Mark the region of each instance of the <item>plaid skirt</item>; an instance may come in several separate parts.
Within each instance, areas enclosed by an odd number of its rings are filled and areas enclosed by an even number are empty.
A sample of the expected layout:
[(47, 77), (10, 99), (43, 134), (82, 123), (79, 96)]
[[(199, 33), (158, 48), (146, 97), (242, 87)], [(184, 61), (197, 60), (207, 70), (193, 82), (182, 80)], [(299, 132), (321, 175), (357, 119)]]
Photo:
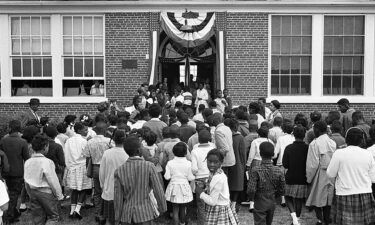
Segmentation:
[(73, 167), (67, 169), (66, 177), (66, 181), (67, 187), (68, 187), (73, 190), (77, 190), (79, 191), (89, 189), (93, 188), (92, 187), (92, 182), (91, 178), (87, 177), (87, 173), (85, 164), (82, 165)]
[(307, 198), (309, 193), (308, 192), (308, 186), (306, 185), (290, 185), (286, 184), (285, 187), (285, 192), (284, 196), (287, 196), (295, 198)]
[(232, 204), (211, 206), (206, 204), (205, 207), (206, 218), (205, 221), (205, 225), (236, 225), (238, 224), (238, 220), (237, 216), (236, 211), (233, 207), (232, 209)]
[(102, 199), (103, 203), (103, 215), (104, 219), (106, 219), (112, 224), (116, 223), (115, 222), (115, 215), (114, 206), (114, 202), (113, 200), (109, 201)]
[(333, 201), (332, 214), (334, 222), (338, 225), (360, 225), (369, 224), (375, 222), (375, 201), (371, 193), (366, 193), (364, 194), (360, 194), (343, 196), (335, 195)]

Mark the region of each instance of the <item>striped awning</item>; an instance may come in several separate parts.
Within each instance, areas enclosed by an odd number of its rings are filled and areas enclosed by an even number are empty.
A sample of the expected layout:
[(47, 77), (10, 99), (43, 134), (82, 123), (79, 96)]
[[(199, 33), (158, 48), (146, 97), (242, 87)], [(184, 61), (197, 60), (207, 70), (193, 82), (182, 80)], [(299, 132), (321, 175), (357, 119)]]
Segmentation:
[[(214, 33), (215, 13), (213, 12), (201, 12), (197, 13), (187, 12), (179, 12), (181, 13), (173, 12), (161, 12), (161, 25), (163, 29), (170, 38), (174, 41), (185, 47), (195, 47), (200, 45), (206, 42)], [(189, 25), (190, 29), (186, 30), (182, 29), (185, 25)]]

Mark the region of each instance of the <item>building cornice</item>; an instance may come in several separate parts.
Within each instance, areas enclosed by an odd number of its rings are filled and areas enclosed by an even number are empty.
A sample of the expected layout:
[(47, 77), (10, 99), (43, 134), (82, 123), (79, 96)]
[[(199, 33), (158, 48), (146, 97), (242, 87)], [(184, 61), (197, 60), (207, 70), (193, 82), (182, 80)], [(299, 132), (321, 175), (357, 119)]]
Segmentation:
[(208, 0), (204, 1), (157, 1), (152, 1), (0, 1), (0, 13), (74, 13), (81, 12), (96, 13), (119, 12), (134, 12), (171, 11), (187, 10), (204, 11), (211, 10), (216, 11), (239, 12), (281, 13), (370, 13), (375, 13), (375, 1), (347, 1), (343, 0), (339, 1), (324, 1), (320, 0), (312, 1), (296, 1), (292, 0), (288, 1), (212, 1)]

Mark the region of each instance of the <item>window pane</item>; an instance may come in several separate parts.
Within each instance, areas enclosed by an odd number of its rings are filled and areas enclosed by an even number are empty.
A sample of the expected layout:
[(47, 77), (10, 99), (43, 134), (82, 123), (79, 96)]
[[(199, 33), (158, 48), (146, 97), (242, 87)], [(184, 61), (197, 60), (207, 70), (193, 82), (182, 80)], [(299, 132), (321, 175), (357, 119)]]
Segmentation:
[(343, 57), (343, 74), (352, 74), (353, 70), (352, 72), (352, 57)]
[(13, 58), (12, 61), (13, 76), (16, 77), (20, 77), (22, 76), (21, 67), (22, 69), (21, 64), (21, 59), (19, 58)]
[(103, 54), (103, 39), (95, 39), (94, 46), (94, 54), (99, 55)]
[(271, 94), (279, 94), (279, 82), (280, 76), (271, 76)]
[(85, 65), (84, 70), (85, 68), (84, 76), (87, 77), (92, 77), (93, 75), (93, 58), (85, 58), (84, 63), (85, 61)]
[(299, 94), (300, 92), (300, 76), (291, 76), (291, 94)]
[(51, 43), (50, 39), (43, 39), (43, 54), (50, 54), (51, 52)]
[(290, 74), (290, 58), (288, 57), (281, 57), (281, 66), (280, 64), (281, 70), (281, 74)]
[(42, 60), (39, 58), (34, 58), (33, 61), (33, 77), (41, 77), (42, 75), (42, 68), (41, 63), (42, 65)]
[(342, 58), (340, 57), (332, 57), (332, 74), (342, 74)]
[(334, 19), (334, 35), (342, 35), (343, 33), (343, 17), (339, 16), (335, 16)]
[(280, 37), (272, 37), (272, 54), (280, 54)]
[(354, 37), (354, 54), (363, 54), (364, 52), (364, 40), (363, 42), (364, 38), (362, 37)]
[(31, 20), (31, 34), (34, 35), (39, 35), (41, 34), (40, 29), (40, 22), (41, 22), (39, 17), (32, 17)]
[(42, 24), (42, 34), (45, 35), (49, 35), (51, 34), (50, 29), (50, 18), (48, 17), (43, 17), (41, 22)]
[(72, 39), (64, 38), (63, 42), (64, 50), (64, 54), (72, 54)]
[(311, 57), (301, 57), (301, 74), (311, 74)]
[[(103, 96), (104, 94), (104, 80), (94, 80), (96, 81), (90, 80), (63, 80), (63, 96)], [(98, 88), (95, 88), (95, 83), (98, 82), (97, 84)]]
[(281, 17), (279, 16), (272, 16), (272, 35), (280, 35), (281, 33)]
[(354, 17), (352, 16), (345, 16), (343, 21), (344, 23), (344, 35), (353, 35), (354, 31)]
[(324, 34), (327, 35), (332, 35), (333, 33), (333, 17), (327, 16), (325, 16), (324, 21)]
[(82, 17), (73, 17), (73, 35), (82, 35)]
[(72, 77), (73, 75), (73, 59), (69, 58), (65, 58), (64, 61), (64, 76), (67, 77)]
[(75, 58), (74, 61), (74, 76), (77, 77), (82, 77), (83, 75), (83, 59), (81, 58)]
[(12, 96), (52, 96), (52, 80), (13, 80), (11, 81), (12, 91)]
[(33, 38), (32, 41), (32, 54), (35, 55), (40, 55), (41, 53), (41, 39), (39, 38)]
[(30, 35), (30, 17), (22, 17), (21, 20), (21, 34), (24, 35)]
[(329, 76), (323, 76), (323, 94), (332, 94), (331, 83), (331, 78), (333, 77)]
[(104, 73), (103, 68), (104, 70), (103, 63), (103, 59), (101, 58), (99, 59), (95, 59), (95, 77), (103, 77), (104, 75)]
[(289, 37), (282, 37), (281, 40), (281, 54), (290, 54), (291, 44), (291, 38)]
[(364, 74), (363, 71), (363, 66), (364, 68), (363, 61), (363, 57), (353, 57), (353, 74)]
[(94, 35), (103, 35), (103, 18), (101, 17), (95, 17), (94, 20)]
[(19, 17), (12, 17), (11, 20), (11, 35), (20, 35), (20, 21)]
[(281, 83), (281, 92), (279, 93), (284, 94), (289, 94), (290, 92), (289, 88), (290, 90), (289, 80), (290, 82), (290, 77), (289, 75), (287, 76), (282, 76), (280, 77)]
[(52, 75), (52, 64), (51, 60), (52, 62), (51, 58), (44, 58), (43, 61), (43, 76), (46, 77), (51, 77)]
[(272, 55), (271, 66), (271, 74), (280, 74), (279, 61), (279, 57), (273, 56)]
[(334, 38), (332, 37), (327, 36), (326, 38), (325, 36), (324, 43), (324, 53), (327, 54), (332, 54), (333, 42)]
[(84, 54), (92, 55), (93, 54), (92, 51), (92, 47), (93, 49), (92, 44), (92, 40), (91, 38), (89, 39), (84, 39)]
[(353, 93), (351, 94), (363, 95), (363, 76), (353, 76)]
[(311, 85), (311, 77), (309, 76), (301, 76), (301, 94), (309, 94), (311, 93), (310, 89)]
[(311, 52), (311, 37), (302, 37), (302, 53), (305, 54), (310, 54)]
[(12, 54), (17, 55), (21, 54), (20, 53), (20, 40), (18, 39), (12, 39)]
[(82, 39), (77, 37), (75, 37), (74, 40), (74, 45), (73, 50), (74, 48), (74, 54), (81, 55), (82, 55)]
[(84, 25), (82, 26), (84, 26), (84, 30), (83, 34), (86, 35), (92, 35), (92, 17), (84, 17), (84, 22), (83, 20)]
[(332, 74), (331, 67), (331, 59), (332, 61), (331, 57), (324, 57), (324, 62), (323, 73), (326, 74)]
[(30, 39), (28, 38), (23, 38), (22, 41), (22, 54), (25, 55), (30, 55), (31, 53)]
[(301, 37), (292, 37), (292, 54), (301, 54), (301, 48), (302, 42)]
[(300, 57), (291, 57), (291, 74), (299, 74), (301, 73), (300, 68)]
[(30, 77), (31, 75), (31, 59), (29, 58), (23, 58), (23, 77)]
[(353, 54), (353, 37), (344, 37), (343, 42), (344, 40), (344, 54)]
[(311, 16), (302, 16), (302, 35), (311, 35), (312, 33), (312, 27)]
[(299, 16), (293, 16), (292, 19), (292, 35), (301, 35), (301, 17)]
[(343, 52), (343, 37), (334, 37), (333, 40), (333, 54), (342, 54)]
[(341, 76), (332, 76), (332, 94), (341, 94)]
[(72, 17), (64, 17), (63, 20), (63, 35), (72, 35)]
[(283, 16), (282, 19), (282, 35), (291, 35), (291, 17), (289, 16)]
[(351, 76), (343, 76), (342, 79), (342, 94), (350, 94), (352, 93), (351, 88), (352, 85), (350, 84), (352, 83), (351, 80)]
[(354, 34), (359, 35), (364, 35), (364, 16), (356, 16), (355, 18), (354, 25), (355, 27)]

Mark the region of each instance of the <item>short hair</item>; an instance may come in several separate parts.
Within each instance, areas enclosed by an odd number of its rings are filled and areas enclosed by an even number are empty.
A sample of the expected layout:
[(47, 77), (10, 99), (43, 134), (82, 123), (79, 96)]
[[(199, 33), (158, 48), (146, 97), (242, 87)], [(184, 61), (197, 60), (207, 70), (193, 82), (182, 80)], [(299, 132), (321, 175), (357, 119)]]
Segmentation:
[(143, 136), (143, 138), (149, 147), (150, 146), (151, 146), (156, 143), (157, 139), (157, 135), (152, 131), (151, 130), (146, 132), (145, 132)]
[(256, 114), (259, 113), (260, 109), (260, 107), (258, 103), (256, 102), (251, 102), (249, 105), (249, 112), (251, 111)]
[(36, 135), (35, 135), (31, 142), (32, 149), (36, 152), (39, 152), (45, 149), (45, 148), (48, 144), (48, 137), (42, 134), (38, 134)]
[(36, 134), (40, 133), (40, 129), (37, 127), (33, 125), (25, 127), (22, 134), (22, 138), (26, 140), (29, 143), (31, 143), (32, 140)]
[(314, 129), (318, 130), (319, 132), (323, 133), (327, 132), (327, 124), (323, 121), (319, 121), (314, 124)]
[(267, 138), (268, 136), (269, 131), (268, 127), (262, 126), (258, 129), (258, 130), (257, 132), (259, 136), (260, 137)]
[(313, 123), (318, 122), (316, 121), (320, 121), (322, 116), (320, 112), (316, 111), (315, 111), (311, 113), (310, 114), (310, 118)]
[(107, 116), (103, 113), (97, 113), (95, 116), (95, 123), (97, 123), (102, 122), (107, 123)]
[(129, 137), (125, 138), (124, 143), (124, 149), (127, 154), (131, 157), (138, 155), (140, 151), (141, 145), (140, 141), (137, 135), (130, 135)]
[(327, 124), (332, 124), (333, 121), (341, 119), (340, 118), (340, 112), (338, 111), (330, 111), (327, 116), (325, 120)]
[(29, 104), (30, 106), (35, 105), (40, 105), (40, 100), (37, 98), (31, 98), (29, 102)]
[(258, 101), (263, 101), (261, 102), (266, 103), (266, 99), (264, 97), (260, 97), (259, 99), (258, 97)]
[(296, 125), (293, 129), (293, 134), (296, 139), (304, 139), (306, 132), (306, 131), (305, 127), (300, 124)]
[(181, 124), (187, 124), (189, 121), (188, 115), (184, 112), (182, 113), (181, 113), (179, 117), (179, 122), (180, 120)]
[(194, 114), (193, 110), (189, 107), (185, 109), (185, 112), (189, 117), (193, 117), (194, 115)]
[(262, 127), (266, 127), (267, 129), (271, 129), (273, 127), (272, 124), (267, 121), (263, 121), (260, 126)]
[(135, 95), (132, 100), (132, 103), (135, 107), (137, 105), (138, 99), (141, 97), (139, 95)]
[(240, 120), (248, 120), (248, 116), (247, 113), (242, 110), (237, 110), (235, 114), (235, 117)]
[(207, 154), (206, 159), (210, 157), (208, 156), (214, 156), (218, 157), (219, 160), (222, 164), (224, 160), (224, 156), (223, 154), (220, 150), (216, 149), (214, 149), (210, 150)]
[(229, 121), (228, 120), (228, 124), (227, 126), (233, 131), (237, 131), (239, 126), (239, 122), (237, 120), (233, 119), (228, 119)]
[(162, 134), (163, 138), (169, 138), (170, 136), (170, 128), (168, 127), (164, 127), (162, 130)]
[(113, 134), (113, 140), (116, 145), (118, 145), (123, 144), (125, 137), (126, 136), (124, 131), (119, 129), (118, 130), (117, 128)]
[(122, 118), (126, 118), (128, 120), (130, 117), (130, 113), (126, 111), (121, 111), (117, 112), (117, 115), (119, 119)]
[(281, 127), (283, 123), (283, 118), (281, 117), (275, 117), (273, 121), (273, 125), (276, 126)]
[(11, 120), (9, 123), (9, 125), (10, 133), (19, 132), (21, 132), (21, 122), (18, 120)]
[[(299, 113), (295, 116), (294, 123), (296, 125), (300, 124), (301, 125), (305, 128), (307, 128), (308, 124), (308, 121), (306, 117), (303, 113)], [(277, 117), (273, 120), (275, 121), (277, 118), (281, 118), (282, 117)]]
[(271, 102), (274, 106), (276, 109), (280, 109), (281, 105), (279, 101), (277, 100), (272, 100)]
[(330, 127), (330, 128), (333, 134), (334, 133), (341, 133), (343, 129), (343, 127), (340, 121), (338, 120), (334, 120), (336, 121), (333, 121)]
[(363, 142), (365, 139), (365, 135), (364, 131), (360, 128), (356, 127), (352, 127), (348, 129), (346, 133), (345, 140), (348, 146), (349, 145), (360, 146)]
[(104, 123), (100, 122), (102, 123), (97, 123), (94, 129), (93, 130), (98, 134), (105, 134), (105, 133), (107, 129), (108, 128), (106, 123)]
[(286, 119), (284, 119), (282, 127), (282, 129), (284, 133), (291, 134), (293, 131), (293, 127), (294, 127), (291, 121)]
[(172, 150), (173, 154), (177, 157), (185, 157), (187, 153), (187, 145), (183, 142), (179, 142), (175, 145), (174, 146)]
[(64, 119), (64, 122), (68, 125), (76, 120), (77, 116), (76, 118), (76, 115), (66, 115)]
[(212, 139), (211, 133), (206, 129), (202, 129), (204, 130), (199, 131), (198, 135), (198, 139), (199, 143), (207, 143), (211, 141)]
[(161, 108), (159, 104), (157, 103), (153, 103), (149, 108), (149, 113), (152, 118), (156, 118), (160, 116), (161, 110)]
[(211, 106), (212, 108), (217, 107), (217, 105), (216, 101), (211, 101), (209, 104), (210, 108)]
[(82, 122), (78, 122), (77, 123), (76, 122), (74, 126), (74, 130), (76, 133), (80, 133), (78, 132), (85, 128), (85, 126)]
[(369, 134), (372, 141), (375, 142), (375, 125), (372, 125), (369, 131)]
[(66, 133), (67, 126), (65, 125), (67, 124), (65, 124), (61, 122), (57, 124), (56, 128), (59, 133)]
[(246, 107), (242, 105), (241, 104), (238, 108), (238, 110), (241, 110), (245, 112), (249, 112), (248, 111), (247, 107)]
[(340, 98), (342, 99), (338, 100), (337, 104), (340, 105), (349, 105), (349, 100), (345, 98)]
[(117, 115), (113, 115), (111, 114), (107, 116), (108, 121), (110, 125), (115, 126), (116, 125), (118, 120), (118, 116)]
[(211, 115), (213, 115), (213, 113), (212, 109), (208, 108), (205, 108), (202, 112), (202, 116), (206, 119)]
[(169, 133), (171, 138), (178, 138), (179, 136), (179, 127), (177, 125), (173, 125), (171, 126), (170, 127), (170, 133)]
[(200, 104), (198, 107), (198, 111), (201, 112), (205, 109), (205, 105), (204, 104)]
[(352, 116), (352, 120), (353, 126), (355, 126), (359, 123), (358, 122), (364, 121), (363, 113), (360, 111), (356, 111), (354, 112), (353, 112)]
[(44, 116), (40, 118), (40, 125), (43, 126), (47, 125), (49, 122), (50, 118), (48, 116)]
[(144, 109), (140, 110), (139, 116), (140, 114), (140, 119), (145, 120), (149, 115), (149, 110), (147, 109)]
[(221, 114), (222, 113), (217, 112), (218, 113), (215, 113), (211, 116), (213, 116), (213, 126), (217, 126), (218, 124), (222, 123), (223, 118)]
[(50, 125), (44, 128), (44, 133), (49, 137), (52, 139), (54, 139), (58, 134), (58, 132), (55, 126), (52, 126)]
[(215, 126), (213, 120), (213, 115), (210, 115), (210, 116), (206, 118), (207, 125), (208, 124), (211, 128), (211, 126)]
[(274, 145), (272, 143), (268, 142), (262, 142), (259, 147), (260, 154), (262, 158), (270, 159), (271, 158), (274, 156)]
[(257, 120), (250, 120), (249, 123), (249, 131), (252, 132), (257, 132), (258, 128), (258, 124)]
[(196, 121), (196, 130), (198, 133), (202, 130), (207, 130), (207, 126), (202, 122), (200, 121)]
[(183, 103), (179, 101), (178, 100), (175, 104), (175, 108), (179, 108), (183, 106)]

